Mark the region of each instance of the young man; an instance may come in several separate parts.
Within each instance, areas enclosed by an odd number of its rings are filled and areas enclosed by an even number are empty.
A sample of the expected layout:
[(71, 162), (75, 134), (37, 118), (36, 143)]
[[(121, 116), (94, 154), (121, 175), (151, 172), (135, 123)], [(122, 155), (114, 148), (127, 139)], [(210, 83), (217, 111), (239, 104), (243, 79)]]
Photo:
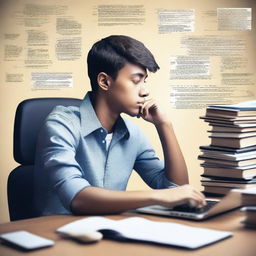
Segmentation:
[[(155, 72), (159, 68), (152, 54), (141, 42), (126, 36), (109, 36), (94, 44), (88, 55), (88, 73), (92, 88), (92, 92), (87, 93), (80, 107), (67, 107), (59, 106), (54, 109), (47, 118), (39, 137), (37, 150), (35, 174), (36, 204), (40, 215), (61, 214), (97, 214), (114, 213), (145, 206), (156, 204), (170, 207), (179, 204), (191, 202), (199, 207), (205, 204), (204, 196), (197, 190), (188, 184), (188, 179), (187, 169), (170, 121), (164, 116), (156, 102), (152, 99), (148, 100), (149, 93), (145, 81), (147, 77), (147, 71)], [(147, 139), (139, 128), (130, 121), (122, 118), (120, 113), (125, 113), (131, 116), (140, 117), (154, 125), (157, 130), (162, 144), (164, 155), (164, 162), (159, 160)], [(125, 191), (130, 176), (133, 169), (137, 171), (144, 181), (154, 189), (146, 191)]]

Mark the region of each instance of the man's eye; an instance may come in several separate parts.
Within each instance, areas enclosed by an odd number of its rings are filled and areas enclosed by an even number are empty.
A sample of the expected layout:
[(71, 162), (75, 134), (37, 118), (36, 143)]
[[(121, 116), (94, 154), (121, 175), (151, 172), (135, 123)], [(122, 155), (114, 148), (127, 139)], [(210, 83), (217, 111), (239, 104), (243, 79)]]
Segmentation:
[(135, 81), (135, 79), (131, 81), (135, 84), (136, 84), (140, 83), (140, 79), (136, 79)]

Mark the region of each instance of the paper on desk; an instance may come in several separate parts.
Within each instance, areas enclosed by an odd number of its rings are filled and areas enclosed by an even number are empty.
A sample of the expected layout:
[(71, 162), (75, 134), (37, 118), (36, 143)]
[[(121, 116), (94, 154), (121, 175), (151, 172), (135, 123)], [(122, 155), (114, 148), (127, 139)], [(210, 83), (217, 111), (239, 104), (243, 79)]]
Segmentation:
[(89, 231), (97, 231), (105, 229), (109, 230), (113, 230), (119, 233), (124, 238), (157, 243), (194, 249), (216, 242), (225, 238), (232, 236), (232, 232), (219, 231), (210, 229), (193, 227), (176, 223), (152, 221), (139, 217), (132, 217), (120, 220), (113, 220), (103, 217), (88, 217), (68, 224), (57, 229), (57, 232), (81, 232), (82, 230)]

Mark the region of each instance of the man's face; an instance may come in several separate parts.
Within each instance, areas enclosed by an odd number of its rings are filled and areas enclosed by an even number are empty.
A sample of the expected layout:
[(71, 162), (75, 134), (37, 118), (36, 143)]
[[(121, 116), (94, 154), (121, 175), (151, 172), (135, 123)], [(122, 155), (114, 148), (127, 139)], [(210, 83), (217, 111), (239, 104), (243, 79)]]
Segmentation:
[(119, 70), (117, 77), (114, 81), (111, 77), (110, 80), (108, 94), (108, 98), (109, 104), (113, 112), (118, 114), (122, 113), (122, 112), (132, 116), (137, 116), (145, 100), (145, 97), (149, 95), (149, 93), (145, 85), (145, 80), (148, 76), (146, 70), (139, 66), (129, 63), (127, 63), (123, 68)]

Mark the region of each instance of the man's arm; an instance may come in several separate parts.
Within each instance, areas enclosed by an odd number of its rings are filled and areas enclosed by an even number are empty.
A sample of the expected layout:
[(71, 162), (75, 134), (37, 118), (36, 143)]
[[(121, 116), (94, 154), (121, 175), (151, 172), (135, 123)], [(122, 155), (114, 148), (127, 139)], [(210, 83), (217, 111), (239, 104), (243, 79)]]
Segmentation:
[(116, 191), (103, 188), (95, 187), (87, 187), (82, 190), (76, 195), (72, 201), (71, 206), (71, 211), (76, 214), (104, 214), (117, 213), (150, 205), (156, 204), (168, 207), (172, 207), (176, 205), (188, 203), (192, 201), (196, 204), (194, 205), (202, 206), (205, 204), (204, 200), (204, 196), (196, 189), (189, 185), (184, 185), (178, 187), (166, 189), (159, 189), (144, 191)]
[(150, 122), (154, 124), (156, 128), (160, 138), (163, 150), (165, 163), (165, 170), (166, 176), (170, 181), (179, 185), (188, 184), (188, 174), (186, 164), (183, 155), (181, 151), (177, 140), (171, 123), (160, 110), (158, 104), (153, 100), (149, 100), (151, 101), (146, 102), (142, 110), (142, 115), (141, 115), (143, 119)]
[(183, 155), (181, 151), (177, 140), (171, 123), (165, 122), (163, 123), (155, 125), (160, 138), (163, 150), (165, 163), (165, 169), (166, 177), (171, 181), (179, 185), (188, 184), (189, 182), (186, 164)]

